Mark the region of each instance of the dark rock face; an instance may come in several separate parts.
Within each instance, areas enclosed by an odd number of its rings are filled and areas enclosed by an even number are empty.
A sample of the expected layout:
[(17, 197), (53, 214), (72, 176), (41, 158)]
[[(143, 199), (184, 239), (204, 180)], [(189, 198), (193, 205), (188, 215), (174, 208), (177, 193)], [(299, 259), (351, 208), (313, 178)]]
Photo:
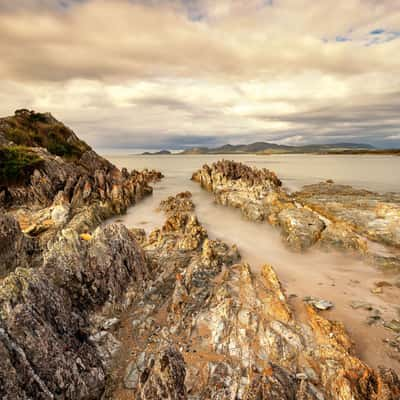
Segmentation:
[(304, 302), (305, 314), (300, 320), (290, 307), (274, 269), (268, 265), (263, 266), (259, 277), (254, 275), (247, 264), (235, 264), (240, 259), (237, 249), (217, 240), (211, 240), (189, 206), (190, 196), (181, 194), (162, 203), (167, 212), (167, 221), (162, 228), (154, 231), (143, 241), (143, 247), (151, 266), (151, 277), (143, 294), (132, 304), (132, 318), (128, 336), (134, 338), (124, 375), (124, 388), (120, 387), (109, 397), (114, 398), (137, 398), (142, 400), (169, 399), (209, 400), (214, 399), (331, 400), (377, 399), (394, 400), (400, 397), (400, 382), (394, 371), (383, 368), (376, 372), (354, 356), (353, 345), (342, 324), (324, 319), (313, 305)]
[[(205, 188), (213, 193), (217, 202), (240, 209), (247, 218), (254, 221), (267, 221), (281, 230), (283, 240), (292, 250), (303, 251), (316, 245), (326, 250), (333, 249), (355, 253), (380, 266), (400, 268), (400, 257), (395, 249), (400, 247), (400, 195), (395, 193), (380, 194), (347, 186), (334, 184), (332, 181), (306, 186), (301, 191), (290, 195), (281, 188), (280, 181), (273, 172), (253, 168), (231, 161), (220, 161), (210, 166), (206, 165), (192, 175), (192, 179), (198, 182)], [(382, 251), (379, 251), (368, 244), (369, 239), (383, 246)]]
[(132, 235), (124, 226), (116, 224), (97, 229), (90, 241), (83, 241), (72, 231), (65, 232), (44, 256), (44, 265), (36, 269), (18, 269), (0, 283), (0, 380), (0, 397), (6, 399), (99, 399), (104, 390), (106, 373), (104, 363), (94, 343), (89, 339), (90, 331), (89, 313), (108, 303), (112, 304), (121, 300), (128, 285), (133, 285), (139, 292), (145, 283), (148, 273), (142, 250), (138, 246)]
[(33, 263), (33, 258), (37, 250), (34, 241), (22, 233), (16, 220), (12, 216), (0, 211), (0, 278), (8, 273), (18, 267), (26, 266), (28, 264)]

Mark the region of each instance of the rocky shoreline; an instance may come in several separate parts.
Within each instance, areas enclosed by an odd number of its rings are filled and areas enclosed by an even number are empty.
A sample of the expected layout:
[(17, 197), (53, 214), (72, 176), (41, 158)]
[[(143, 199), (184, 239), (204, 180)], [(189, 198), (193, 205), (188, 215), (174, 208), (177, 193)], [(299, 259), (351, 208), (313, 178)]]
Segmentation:
[[(161, 172), (120, 170), (97, 154), (68, 128), (49, 115), (19, 109), (14, 116), (0, 119), (0, 245), (0, 398), (7, 400), (50, 399), (90, 400), (99, 399), (205, 399), (394, 400), (400, 399), (400, 380), (393, 370), (383, 367), (372, 369), (356, 356), (353, 344), (341, 323), (328, 320), (321, 315), (322, 299), (309, 299), (303, 303), (304, 314), (293, 309), (272, 266), (264, 265), (258, 275), (253, 272), (248, 264), (241, 262), (238, 248), (211, 237), (197, 218), (190, 192), (183, 192), (162, 201), (159, 208), (166, 216), (164, 224), (147, 235), (142, 228), (129, 229), (118, 223), (102, 224), (109, 217), (121, 214), (152, 191), (150, 183), (162, 178)], [(360, 194), (347, 187), (329, 186), (309, 187), (294, 195), (286, 193), (276, 175), (268, 170), (257, 170), (237, 163), (221, 162), (198, 171), (193, 178), (215, 194), (218, 202), (240, 208), (248, 218), (257, 221), (267, 220), (282, 229), (284, 240), (298, 252), (323, 243), (371, 256), (372, 252), (363, 246), (367, 239), (395, 249), (398, 244), (398, 232), (388, 225), (397, 218), (398, 195), (379, 195), (369, 192)], [(379, 208), (379, 221), (370, 226), (360, 223), (357, 229), (341, 219), (362, 218), (349, 206), (338, 208), (340, 196), (359, 197), (366, 201), (362, 209), (366, 213)], [(322, 237), (333, 224), (337, 237), (330, 233), (329, 240)], [(320, 204), (329, 205), (321, 211)]]
[(342, 324), (325, 319), (318, 311), (318, 307), (305, 301), (305, 317), (296, 315), (290, 306), (273, 267), (264, 265), (259, 276), (252, 274), (249, 265), (238, 262), (240, 257), (236, 247), (231, 248), (219, 240), (212, 240), (195, 216), (189, 193), (182, 193), (162, 203), (160, 208), (166, 211), (166, 220), (163, 226), (146, 236), (143, 230), (133, 230), (141, 243), (153, 274), (147, 289), (132, 305), (122, 342), (128, 344), (131, 352), (113, 373), (117, 382), (110, 398), (161, 399), (291, 399), (396, 399), (400, 394), (400, 381), (394, 372), (384, 368), (374, 371), (355, 356), (352, 343)]
[[(13, 117), (0, 119), (0, 149), (12, 152), (14, 159), (0, 161), (1, 178), (0, 183), (0, 222), (0, 242), (4, 244), (7, 255), (1, 258), (0, 277), (20, 266), (24, 266), (23, 258), (30, 253), (28, 264), (40, 264), (40, 251), (46, 249), (52, 241), (64, 229), (71, 229), (80, 234), (90, 232), (106, 219), (126, 212), (127, 208), (152, 192), (152, 188), (149, 184), (162, 178), (161, 172), (145, 170), (129, 172), (125, 169), (120, 170), (96, 153), (87, 145), (78, 139), (72, 131), (49, 114), (41, 114), (25, 110), (18, 110)], [(40, 147), (57, 130), (58, 135), (56, 143), (65, 143), (75, 150), (73, 154), (66, 154), (62, 156), (52, 153), (54, 145), (48, 145), (49, 149)], [(25, 166), (20, 162), (21, 154), (33, 155), (39, 161), (21, 181), (20, 177)], [(17, 167), (15, 179), (11, 174), (13, 166)], [(22, 234), (16, 223), (12, 221), (12, 216), (18, 221)], [(7, 138), (14, 138), (19, 144), (12, 141)], [(30, 137), (34, 137), (36, 142), (32, 142)], [(56, 153), (60, 153), (57, 146)], [(24, 133), (23, 143), (21, 138)]]
[(192, 179), (214, 194), (215, 200), (220, 204), (240, 209), (244, 216), (252, 221), (267, 222), (280, 230), (282, 238), (289, 248), (295, 251), (304, 251), (312, 247), (316, 247), (326, 250), (337, 250), (356, 254), (376, 265), (386, 268), (400, 269), (400, 195), (396, 193), (379, 194), (365, 190), (354, 189), (350, 186), (338, 185), (331, 181), (305, 186), (301, 191), (291, 194), (284, 190), (278, 177), (271, 171), (251, 167), (237, 162), (223, 160), (209, 166), (205, 165), (193, 174)]
[(0, 333), (0, 398), (5, 399), (99, 399), (105, 390), (108, 363), (115, 350), (116, 343), (111, 336), (102, 334), (100, 322), (109, 309), (121, 309), (129, 300), (129, 293), (144, 285), (148, 274), (143, 252), (131, 233), (122, 225), (116, 224), (95, 228), (108, 217), (124, 213), (128, 207), (153, 192), (150, 183), (162, 178), (162, 174), (155, 171), (134, 171), (120, 170), (92, 150), (69, 129), (50, 115), (21, 110), (12, 117), (0, 119), (0, 148), (2, 156), (0, 163), (0, 279)]

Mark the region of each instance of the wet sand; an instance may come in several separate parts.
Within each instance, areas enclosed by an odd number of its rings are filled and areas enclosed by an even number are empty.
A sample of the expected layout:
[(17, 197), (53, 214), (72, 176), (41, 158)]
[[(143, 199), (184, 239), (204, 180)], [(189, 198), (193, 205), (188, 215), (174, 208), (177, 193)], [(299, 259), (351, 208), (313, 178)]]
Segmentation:
[(157, 227), (161, 226), (164, 220), (164, 215), (157, 211), (158, 203), (163, 199), (180, 191), (189, 190), (193, 193), (193, 199), (199, 219), (208, 231), (210, 238), (218, 238), (230, 244), (237, 244), (243, 260), (251, 265), (253, 272), (257, 273), (263, 264), (270, 264), (275, 268), (290, 299), (290, 302), (297, 314), (303, 313), (302, 299), (306, 296), (320, 297), (334, 302), (334, 309), (322, 312), (329, 318), (342, 321), (356, 344), (355, 350), (357, 355), (373, 367), (380, 365), (390, 366), (400, 374), (400, 362), (388, 354), (393, 350), (383, 340), (388, 339), (392, 340), (397, 336), (394, 332), (383, 327), (379, 320), (374, 326), (367, 325), (367, 319), (371, 312), (361, 309), (353, 309), (350, 305), (352, 301), (361, 301), (370, 303), (372, 307), (379, 310), (383, 319), (389, 321), (394, 318), (399, 318), (399, 310), (400, 288), (395, 286), (382, 288), (382, 293), (372, 293), (376, 282), (385, 281), (395, 284), (400, 278), (400, 273), (385, 272), (350, 257), (337, 253), (324, 253), (314, 250), (301, 254), (292, 253), (282, 244), (278, 231), (265, 223), (256, 223), (245, 220), (240, 211), (215, 204), (212, 195), (201, 189), (199, 185), (189, 180), (190, 176), (184, 169), (172, 171), (161, 170), (167, 177), (155, 186), (154, 195), (146, 199), (130, 209), (127, 214), (120, 219), (129, 227), (142, 227), (148, 232)]

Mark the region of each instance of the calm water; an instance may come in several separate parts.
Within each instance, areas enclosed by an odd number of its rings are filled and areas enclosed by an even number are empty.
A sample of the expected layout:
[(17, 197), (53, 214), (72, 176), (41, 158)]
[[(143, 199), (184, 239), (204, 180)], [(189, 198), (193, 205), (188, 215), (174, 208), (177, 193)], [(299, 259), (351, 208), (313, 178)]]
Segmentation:
[[(325, 314), (330, 318), (342, 320), (356, 341), (358, 354), (372, 365), (384, 364), (394, 368), (400, 373), (400, 364), (387, 356), (382, 340), (393, 336), (381, 326), (369, 327), (365, 322), (368, 315), (365, 311), (353, 310), (349, 305), (352, 300), (361, 300), (370, 302), (380, 309), (386, 319), (397, 317), (399, 302), (400, 288), (385, 288), (382, 295), (373, 295), (370, 291), (376, 281), (386, 280), (393, 281), (398, 277), (386, 274), (360, 262), (338, 254), (329, 254), (312, 251), (302, 255), (292, 253), (284, 247), (276, 230), (265, 223), (256, 223), (245, 220), (237, 210), (215, 204), (212, 195), (190, 180), (191, 174), (205, 163), (210, 163), (223, 157), (220, 156), (105, 156), (117, 166), (132, 169), (154, 168), (162, 171), (166, 177), (154, 187), (154, 194), (129, 209), (126, 215), (121, 218), (128, 227), (142, 227), (148, 232), (162, 224), (165, 216), (155, 210), (161, 200), (180, 191), (188, 190), (192, 192), (198, 218), (207, 229), (211, 238), (219, 238), (231, 244), (237, 244), (244, 260), (250, 264), (255, 274), (264, 263), (272, 264), (279, 274), (288, 294), (295, 294), (299, 297), (292, 299), (292, 306), (300, 312), (302, 297), (309, 295), (323, 297), (334, 302), (335, 308)], [(377, 191), (400, 191), (400, 179), (397, 173), (400, 169), (400, 157), (384, 156), (330, 156), (302, 155), (256, 156), (243, 155), (239, 156), (225, 156), (260, 168), (265, 167), (275, 171), (288, 189), (295, 190), (306, 184), (332, 179), (336, 182)]]

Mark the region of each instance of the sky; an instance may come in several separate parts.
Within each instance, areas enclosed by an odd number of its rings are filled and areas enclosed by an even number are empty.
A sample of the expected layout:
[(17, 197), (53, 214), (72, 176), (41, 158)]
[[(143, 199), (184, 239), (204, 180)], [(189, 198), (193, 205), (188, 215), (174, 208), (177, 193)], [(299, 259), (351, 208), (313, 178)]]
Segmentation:
[(50, 112), (69, 126), (83, 139), (96, 148), (116, 148), (179, 149), (196, 146), (215, 146), (227, 143), (238, 144), (262, 141), (293, 145), (342, 142), (367, 143), (380, 147), (400, 147), (400, 0), (54, 0), (0, 0), (0, 116), (11, 115), (16, 109), (27, 108), (42, 112)]

